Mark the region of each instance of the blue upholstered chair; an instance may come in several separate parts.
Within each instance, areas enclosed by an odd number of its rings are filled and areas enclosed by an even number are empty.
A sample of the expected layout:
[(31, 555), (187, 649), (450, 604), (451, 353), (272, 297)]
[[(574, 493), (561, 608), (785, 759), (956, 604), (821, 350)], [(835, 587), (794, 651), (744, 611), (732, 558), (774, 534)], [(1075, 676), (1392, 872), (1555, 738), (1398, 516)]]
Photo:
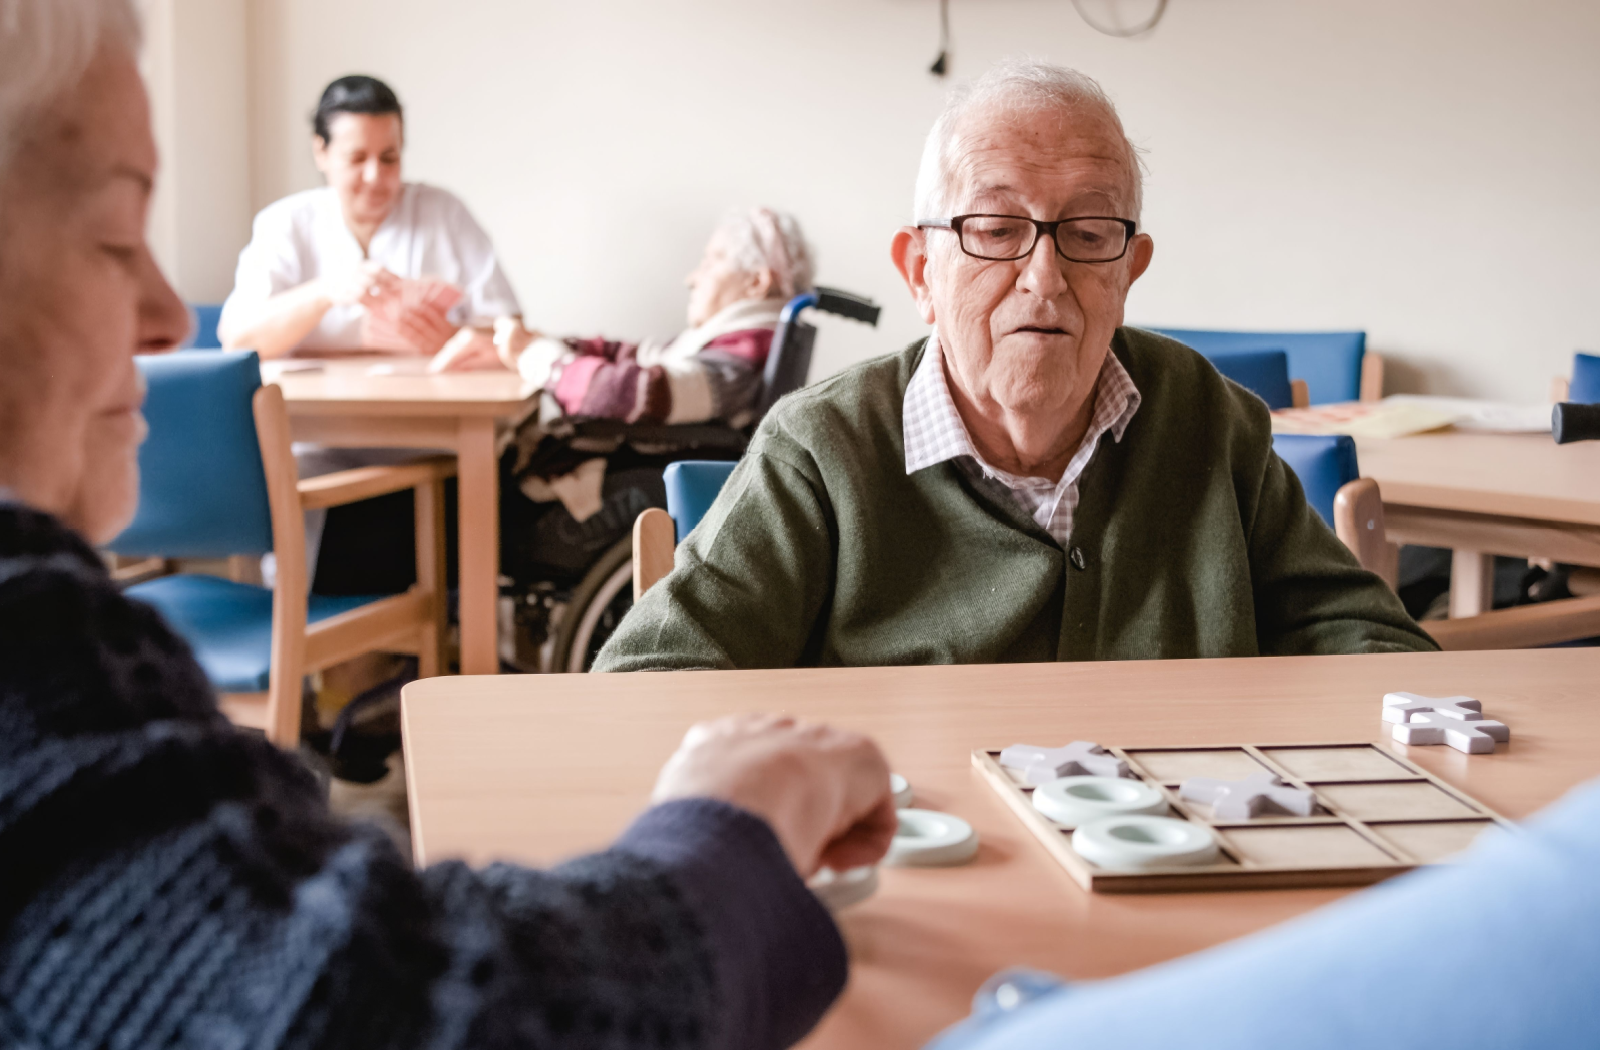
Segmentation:
[(1341, 488), (1359, 477), (1356, 448), (1353, 438), (1344, 435), (1334, 436), (1280, 434), (1273, 437), (1274, 450), (1294, 471), (1305, 491), (1307, 500), (1330, 527), (1335, 525), (1334, 505), (1337, 494)]
[(218, 304), (190, 304), (189, 308), (193, 319), (193, 330), (183, 345), (183, 349), (219, 349), (221, 345), (218, 330), (222, 306)]
[(1573, 372), (1565, 400), (1589, 404), (1600, 403), (1600, 356), (1583, 353), (1577, 353), (1574, 358)]
[(633, 537), (634, 596), (636, 601), (656, 582), (672, 571), (675, 548), (702, 519), (737, 464), (732, 461), (706, 461), (686, 460), (671, 463), (663, 474), (668, 509), (648, 508), (635, 521)]
[(1382, 358), (1365, 350), (1365, 332), (1245, 332), (1168, 328), (1157, 328), (1152, 330), (1183, 342), (1212, 360), (1220, 354), (1259, 350), (1281, 349), (1287, 353), (1290, 376), (1306, 382), (1311, 404), (1380, 399), (1382, 395), (1383, 367)]
[(714, 461), (686, 460), (670, 464), (666, 469), (663, 477), (666, 493), (667, 511), (674, 521), (676, 541), (681, 542), (698, 523), (711, 506), (736, 464), (732, 461)]
[[(365, 468), (298, 481), (289, 442), (289, 420), (280, 389), (262, 386), (255, 352), (185, 351), (138, 359), (149, 389), (144, 411), (151, 431), (140, 451), (140, 506), (135, 520), (109, 547), (116, 555), (162, 559), (276, 555), (277, 579), (274, 590), (205, 574), (167, 575), (129, 586), (126, 593), (155, 607), (190, 644), (233, 720), (265, 730), (272, 741), (292, 748), (299, 740), (303, 676), (379, 648), (418, 653), (423, 676), (439, 673), (444, 607), (442, 480), (455, 470), (453, 458), (438, 457), (396, 467)], [(418, 584), (405, 594), (381, 598), (307, 596), (304, 510), (337, 505), (407, 488), (417, 490)]]
[(1293, 407), (1295, 400), (1290, 378), (1287, 352), (1280, 349), (1219, 353), (1209, 358), (1210, 363), (1223, 375), (1256, 394), (1273, 410)]

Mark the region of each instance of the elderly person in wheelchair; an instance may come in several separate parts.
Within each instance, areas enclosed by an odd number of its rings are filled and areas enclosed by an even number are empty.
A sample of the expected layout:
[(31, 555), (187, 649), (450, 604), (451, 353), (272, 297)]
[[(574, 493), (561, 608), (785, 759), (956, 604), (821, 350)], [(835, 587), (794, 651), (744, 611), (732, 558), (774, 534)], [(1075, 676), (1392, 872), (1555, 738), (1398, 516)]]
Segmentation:
[[(813, 266), (810, 249), (795, 218), (760, 206), (728, 213), (711, 235), (699, 264), (689, 276), (688, 329), (669, 339), (628, 342), (599, 337), (554, 337), (526, 330), (514, 320), (502, 321), (496, 334), (497, 362), (540, 384), (564, 415), (672, 424), (720, 421), (737, 428), (751, 423), (761, 387), (763, 370), (784, 303), (812, 287)], [(483, 355), (463, 355), (438, 362), (445, 371), (490, 365)]]
[[(711, 235), (700, 263), (689, 276), (688, 328), (671, 339), (624, 342), (603, 338), (555, 338), (504, 323), (496, 335), (501, 362), (540, 384), (545, 392), (540, 412), (519, 424), (502, 459), (502, 569), (513, 583), (515, 664), (529, 669), (576, 670), (585, 667), (630, 603), (628, 534), (634, 519), (645, 507), (665, 505), (661, 474), (667, 463), (682, 457), (732, 459), (741, 454), (765, 393), (764, 373), (786, 302), (812, 289), (812, 254), (795, 218), (766, 208), (730, 211)], [(460, 360), (449, 367), (482, 367), (484, 361)]]

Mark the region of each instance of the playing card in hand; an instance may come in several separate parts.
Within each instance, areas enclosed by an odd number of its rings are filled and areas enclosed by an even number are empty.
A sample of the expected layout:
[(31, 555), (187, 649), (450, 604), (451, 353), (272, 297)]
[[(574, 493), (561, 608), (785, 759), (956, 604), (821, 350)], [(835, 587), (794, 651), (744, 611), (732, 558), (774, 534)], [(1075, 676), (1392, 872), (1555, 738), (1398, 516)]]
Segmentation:
[(417, 351), (400, 329), (399, 320), (405, 311), (420, 306), (430, 306), (445, 315), (461, 300), (463, 293), (452, 284), (436, 278), (402, 279), (396, 292), (368, 301), (363, 326), (363, 345), (365, 349), (413, 353)]

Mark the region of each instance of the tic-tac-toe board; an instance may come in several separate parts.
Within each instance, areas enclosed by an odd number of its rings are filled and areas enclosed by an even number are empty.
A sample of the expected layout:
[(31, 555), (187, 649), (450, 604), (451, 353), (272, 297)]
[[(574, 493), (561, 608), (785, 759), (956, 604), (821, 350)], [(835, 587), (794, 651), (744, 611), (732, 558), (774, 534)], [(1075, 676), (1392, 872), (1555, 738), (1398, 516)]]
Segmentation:
[[(1490, 825), (1512, 826), (1492, 810), (1398, 755), (1370, 743), (1190, 747), (1106, 748), (1127, 762), (1131, 773), (1164, 793), (1173, 816), (1208, 826), (1215, 833), (1223, 858), (1219, 863), (1125, 871), (1103, 870), (1078, 856), (1071, 844), (1072, 832), (1039, 812), (1031, 803), (1032, 788), (998, 762), (999, 749), (973, 751), (974, 765), (1071, 876), (1086, 889), (1104, 892), (1164, 892), (1283, 887), (1362, 886), (1460, 852)], [(1274, 773), (1290, 785), (1313, 790), (1318, 806), (1312, 817), (1267, 815), (1243, 821), (1215, 821), (1208, 806), (1180, 799), (1178, 785), (1191, 776), (1237, 779), (1262, 771)]]

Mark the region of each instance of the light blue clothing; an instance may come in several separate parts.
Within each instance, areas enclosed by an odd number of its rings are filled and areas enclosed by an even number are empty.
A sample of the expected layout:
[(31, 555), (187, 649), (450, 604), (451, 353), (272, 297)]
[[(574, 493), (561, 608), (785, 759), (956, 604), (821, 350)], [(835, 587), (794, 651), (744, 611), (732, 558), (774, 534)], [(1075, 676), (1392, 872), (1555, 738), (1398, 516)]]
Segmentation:
[(1554, 1050), (1600, 1047), (1600, 780), (1576, 789), (1516, 834), (1488, 833), (1461, 862), (1410, 874), (1287, 924), (1218, 948), (1119, 978), (1072, 986), (1026, 970), (999, 975), (979, 994), (973, 1018), (942, 1035), (929, 1050), (1050, 1050), (1084, 1047), (1262, 1050), (1501, 1050), (1518, 1046)]

